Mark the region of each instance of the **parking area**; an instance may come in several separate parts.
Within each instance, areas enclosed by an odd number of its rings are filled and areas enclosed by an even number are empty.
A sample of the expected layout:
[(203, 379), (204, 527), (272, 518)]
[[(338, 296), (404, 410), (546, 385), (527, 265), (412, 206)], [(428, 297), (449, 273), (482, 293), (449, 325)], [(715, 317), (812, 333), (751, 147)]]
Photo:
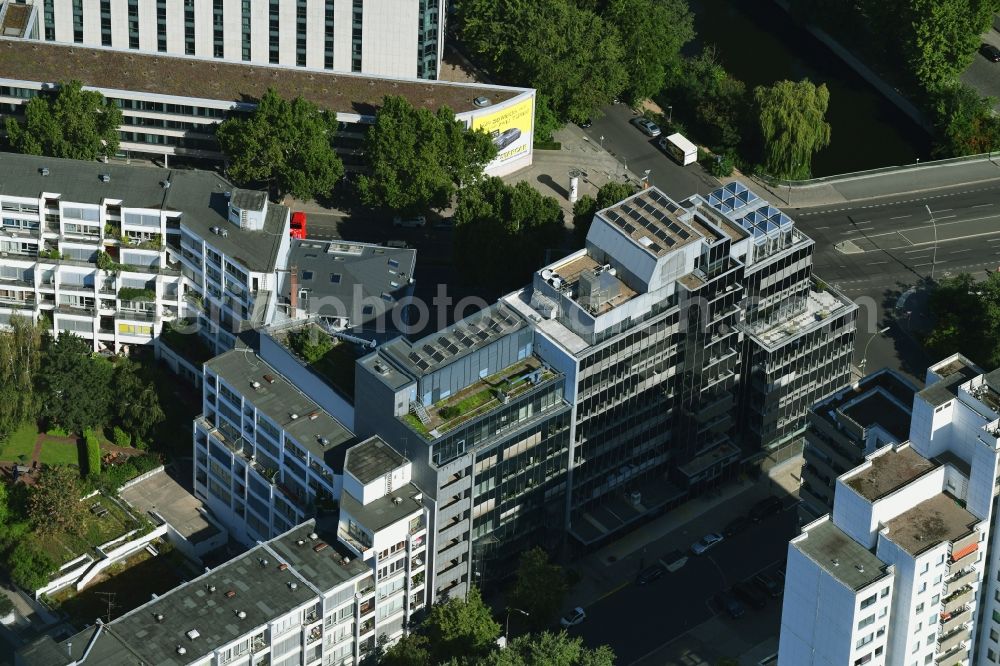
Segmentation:
[[(961, 81), (977, 90), (981, 95), (994, 98), (994, 111), (1000, 112), (1000, 62), (993, 62), (978, 51), (968, 68), (960, 77)], [(982, 36), (982, 43), (1000, 48), (1000, 33), (994, 27)]]

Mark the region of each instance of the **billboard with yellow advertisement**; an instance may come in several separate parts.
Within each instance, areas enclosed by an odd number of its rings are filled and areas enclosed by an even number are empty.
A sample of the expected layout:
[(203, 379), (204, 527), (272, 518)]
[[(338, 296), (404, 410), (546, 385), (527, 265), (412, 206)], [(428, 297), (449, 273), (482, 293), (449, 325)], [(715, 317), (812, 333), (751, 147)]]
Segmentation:
[(490, 165), (498, 165), (523, 155), (530, 150), (532, 138), (534, 97), (530, 96), (514, 104), (497, 110), (476, 115), (472, 120), (472, 129), (482, 129), (492, 136), (494, 144), (497, 148), (497, 156)]

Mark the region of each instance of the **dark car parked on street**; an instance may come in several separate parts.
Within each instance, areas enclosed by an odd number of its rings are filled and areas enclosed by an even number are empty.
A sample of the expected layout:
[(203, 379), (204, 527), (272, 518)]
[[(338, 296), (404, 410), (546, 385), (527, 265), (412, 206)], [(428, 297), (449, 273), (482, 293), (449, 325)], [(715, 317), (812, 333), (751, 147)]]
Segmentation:
[(744, 604), (731, 593), (726, 591), (718, 593), (717, 600), (722, 609), (726, 611), (731, 618), (736, 619), (743, 616), (746, 610)]
[(766, 607), (766, 597), (754, 586), (745, 581), (736, 583), (731, 590), (736, 596), (750, 606), (758, 609)]
[(775, 496), (770, 496), (753, 505), (748, 514), (749, 519), (754, 523), (759, 522), (765, 518), (781, 511), (783, 505), (780, 499)]
[(740, 516), (730, 521), (724, 528), (723, 533), (725, 537), (731, 537), (744, 531), (752, 524), (746, 516)]
[(772, 598), (776, 598), (781, 597), (783, 590), (783, 586), (776, 578), (764, 573), (754, 576), (753, 581), (763, 593)]
[(637, 578), (637, 584), (644, 585), (654, 581), (658, 579), (664, 575), (665, 571), (664, 567), (659, 564), (655, 564), (646, 568), (640, 572)]
[(1000, 49), (995, 46), (987, 44), (983, 44), (980, 48), (980, 53), (988, 60), (992, 62), (1000, 62)]

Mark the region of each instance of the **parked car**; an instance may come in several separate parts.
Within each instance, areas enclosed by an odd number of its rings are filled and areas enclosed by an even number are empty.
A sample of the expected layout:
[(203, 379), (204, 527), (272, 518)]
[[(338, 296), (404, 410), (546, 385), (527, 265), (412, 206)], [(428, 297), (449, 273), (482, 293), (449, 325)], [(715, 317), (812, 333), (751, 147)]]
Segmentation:
[(414, 217), (404, 218), (396, 215), (393, 219), (393, 226), (405, 228), (421, 228), (426, 226), (426, 217), (422, 215), (418, 215)]
[(636, 581), (640, 585), (644, 585), (652, 582), (660, 578), (664, 575), (665, 571), (664, 567), (659, 564), (655, 564), (642, 570), (639, 574)]
[(765, 518), (781, 511), (783, 505), (780, 499), (775, 496), (770, 496), (753, 505), (748, 513), (749, 519), (754, 523), (759, 522)]
[(583, 608), (577, 607), (560, 619), (560, 625), (565, 628), (575, 626), (583, 622), (586, 618), (586, 614)]
[(440, 229), (450, 229), (454, 226), (452, 218), (441, 218), (433, 223), (433, 228)]
[(736, 583), (731, 590), (738, 598), (751, 607), (760, 609), (766, 607), (766, 597), (754, 586), (745, 581)]
[(590, 128), (592, 125), (592, 120), (591, 118), (587, 118), (579, 124), (580, 127), (586, 129), (586, 128)]
[(723, 530), (723, 535), (726, 537), (731, 537), (747, 529), (751, 523), (746, 516), (739, 516), (728, 523)]
[(290, 237), (296, 239), (305, 239), (307, 235), (307, 218), (306, 213), (300, 211), (292, 212), (290, 223)]
[(635, 117), (631, 122), (645, 134), (650, 137), (658, 137), (661, 133), (661, 129), (654, 123), (648, 119), (643, 117)]
[(987, 44), (983, 44), (980, 48), (980, 52), (984, 57), (992, 62), (1000, 62), (1000, 48)]
[(769, 597), (774, 598), (781, 597), (783, 590), (783, 584), (773, 577), (765, 573), (754, 576), (753, 581), (762, 592)]
[(664, 564), (668, 572), (675, 572), (684, 566), (689, 557), (679, 550), (674, 550), (664, 555), (664, 556), (661, 560)]
[(722, 534), (716, 533), (708, 533), (699, 540), (692, 544), (691, 549), (692, 553), (696, 555), (701, 555), (725, 539)]
[(745, 605), (730, 592), (724, 591), (718, 594), (717, 599), (720, 606), (731, 618), (736, 619), (742, 617), (745, 613)]

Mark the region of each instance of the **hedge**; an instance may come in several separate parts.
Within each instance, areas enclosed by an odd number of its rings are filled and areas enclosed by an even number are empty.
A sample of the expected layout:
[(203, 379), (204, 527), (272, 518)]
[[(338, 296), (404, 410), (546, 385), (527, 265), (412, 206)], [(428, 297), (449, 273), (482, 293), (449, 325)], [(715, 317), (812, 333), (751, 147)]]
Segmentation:
[(86, 448), (87, 458), (87, 466), (86, 471), (88, 476), (96, 476), (100, 474), (101, 470), (101, 456), (99, 439), (91, 429), (85, 429), (83, 434)]
[(129, 287), (122, 287), (118, 293), (118, 298), (123, 301), (155, 301), (155, 292), (151, 289), (141, 289)]

